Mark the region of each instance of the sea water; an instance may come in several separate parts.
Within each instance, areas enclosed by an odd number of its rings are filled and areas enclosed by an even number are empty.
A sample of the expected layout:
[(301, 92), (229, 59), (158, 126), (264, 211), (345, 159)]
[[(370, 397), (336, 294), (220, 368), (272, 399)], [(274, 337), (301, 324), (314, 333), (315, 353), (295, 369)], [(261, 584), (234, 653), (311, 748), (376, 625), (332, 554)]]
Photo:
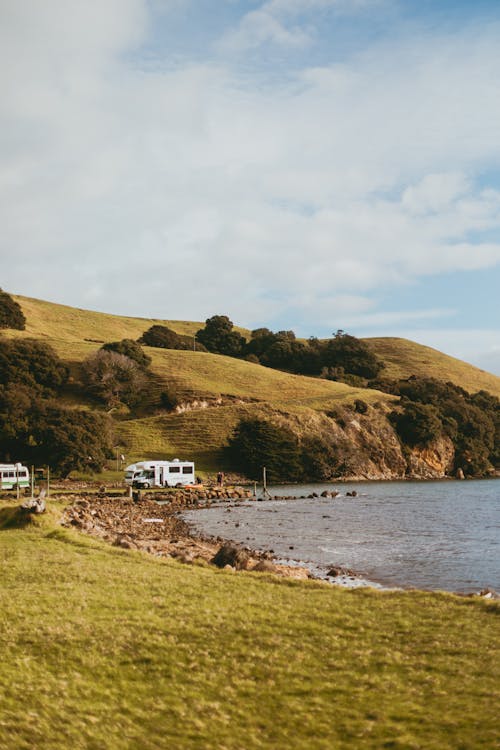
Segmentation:
[[(186, 514), (186, 519), (200, 532), (241, 543), (253, 549), (272, 551), (274, 558), (308, 566), (316, 575), (325, 576), (331, 566), (353, 569), (360, 577), (356, 579), (345, 577), (338, 580), (349, 585), (367, 583), (384, 586), (472, 593), (488, 588), (500, 592), (500, 479), (473, 481), (341, 483), (337, 484), (273, 486), (269, 492), (274, 496), (294, 496), (293, 500), (268, 500), (218, 505)], [(326, 489), (340, 492), (336, 498), (299, 499), (302, 495), (319, 494)], [(347, 496), (354, 490), (356, 497)]]

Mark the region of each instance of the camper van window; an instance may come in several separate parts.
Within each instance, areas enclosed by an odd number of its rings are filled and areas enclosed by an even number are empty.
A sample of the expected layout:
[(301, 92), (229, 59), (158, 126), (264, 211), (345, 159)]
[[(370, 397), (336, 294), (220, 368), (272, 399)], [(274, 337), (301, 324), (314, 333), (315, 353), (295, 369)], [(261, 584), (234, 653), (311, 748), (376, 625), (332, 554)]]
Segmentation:
[(185, 474), (191, 474), (193, 471), (193, 467), (191, 466), (183, 466), (182, 469), (182, 473)]
[(180, 467), (178, 466), (170, 466), (169, 469), (169, 473), (180, 473)]

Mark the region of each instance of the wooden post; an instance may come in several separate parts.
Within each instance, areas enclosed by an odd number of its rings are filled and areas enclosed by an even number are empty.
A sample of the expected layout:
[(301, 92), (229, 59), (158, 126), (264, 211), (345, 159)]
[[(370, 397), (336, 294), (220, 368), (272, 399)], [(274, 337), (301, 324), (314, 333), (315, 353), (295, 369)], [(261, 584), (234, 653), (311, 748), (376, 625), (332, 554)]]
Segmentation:
[(31, 499), (34, 499), (34, 467), (32, 464), (31, 471)]

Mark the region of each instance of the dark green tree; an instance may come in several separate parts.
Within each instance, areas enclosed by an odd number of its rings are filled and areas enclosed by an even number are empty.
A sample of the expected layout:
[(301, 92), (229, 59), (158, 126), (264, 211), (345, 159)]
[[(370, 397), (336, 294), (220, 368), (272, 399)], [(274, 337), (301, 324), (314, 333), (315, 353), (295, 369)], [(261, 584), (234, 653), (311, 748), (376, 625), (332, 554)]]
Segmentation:
[(384, 366), (382, 362), (373, 354), (365, 342), (340, 330), (325, 345), (323, 351), (322, 360), (323, 366), (330, 368), (343, 368), (344, 372), (350, 374), (359, 376), (368, 379), (377, 377)]
[(200, 342), (196, 341), (196, 345), (192, 336), (179, 334), (165, 326), (155, 324), (145, 331), (139, 340), (139, 342), (152, 347), (181, 350), (193, 350), (195, 347), (197, 351), (206, 351), (206, 348)]
[(243, 336), (233, 329), (233, 323), (227, 316), (221, 315), (216, 315), (207, 319), (204, 328), (199, 330), (196, 334), (196, 340), (203, 344), (209, 352), (231, 356), (238, 357), (244, 353), (245, 339)]
[(262, 477), (262, 468), (266, 467), (267, 476), (270, 482), (285, 481), (296, 481), (302, 477), (301, 449), (297, 438), (289, 429), (261, 419), (250, 419), (240, 421), (226, 449), (226, 457), (230, 465), (251, 479), (258, 480)]
[(12, 341), (4, 340), (0, 341), (0, 384), (15, 383), (24, 384), (35, 390), (43, 389), (54, 392), (67, 382), (69, 371), (50, 345), (33, 339), (17, 339)]
[(402, 412), (392, 412), (390, 416), (398, 434), (403, 442), (409, 446), (426, 446), (442, 434), (442, 424), (439, 418), (439, 415), (435, 407), (429, 404), (416, 403), (406, 400), (402, 402)]
[(21, 330), (25, 330), (26, 321), (25, 317), (19, 304), (6, 292), (0, 289), (0, 328), (5, 328)]

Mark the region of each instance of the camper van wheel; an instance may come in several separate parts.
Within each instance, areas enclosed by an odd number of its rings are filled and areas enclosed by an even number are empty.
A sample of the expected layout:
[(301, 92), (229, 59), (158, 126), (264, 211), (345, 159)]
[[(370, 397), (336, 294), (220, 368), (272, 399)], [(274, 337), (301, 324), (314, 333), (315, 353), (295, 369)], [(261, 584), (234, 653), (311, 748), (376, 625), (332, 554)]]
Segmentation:
[(142, 485), (143, 488), (145, 489), (149, 489), (150, 487), (150, 483), (148, 482), (144, 482)]
[(183, 486), (182, 483), (178, 483), (174, 486), (177, 488), (181, 488)]

